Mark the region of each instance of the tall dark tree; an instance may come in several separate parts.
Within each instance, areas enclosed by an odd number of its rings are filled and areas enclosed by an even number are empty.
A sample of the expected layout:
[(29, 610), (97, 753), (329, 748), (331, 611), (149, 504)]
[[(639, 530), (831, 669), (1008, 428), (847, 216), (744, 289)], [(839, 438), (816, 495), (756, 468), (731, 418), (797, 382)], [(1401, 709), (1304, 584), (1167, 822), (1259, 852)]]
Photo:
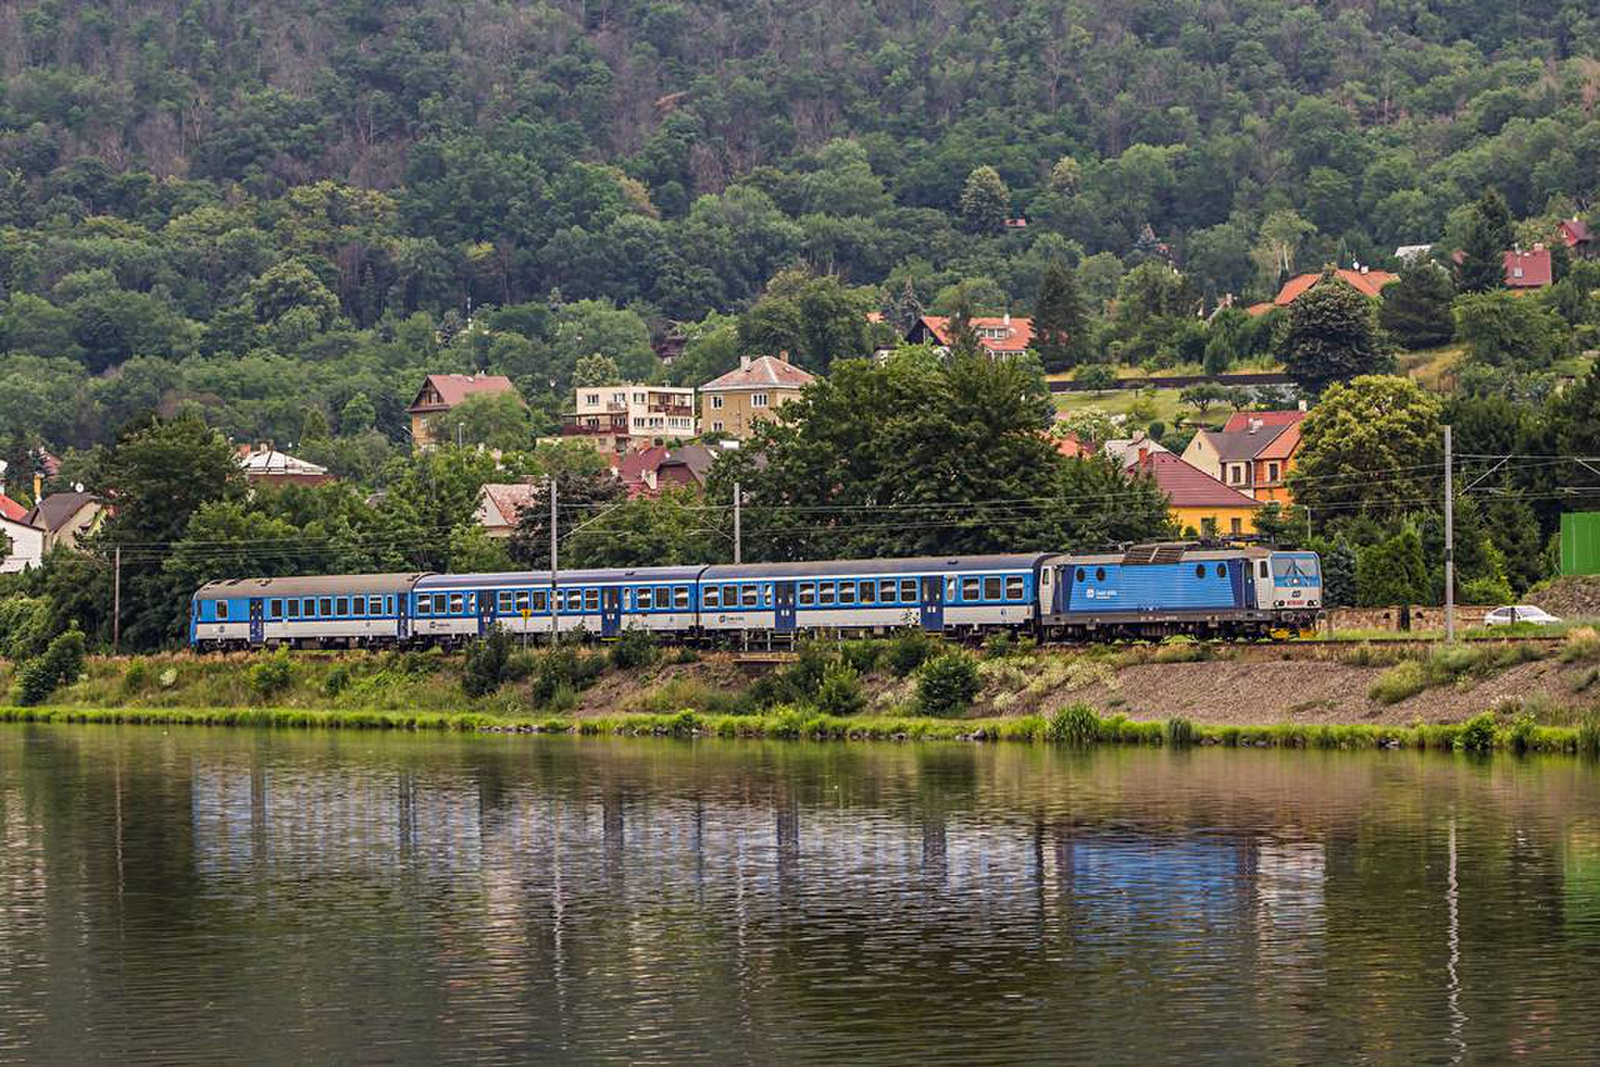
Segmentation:
[(1386, 371), (1393, 361), (1380, 342), (1372, 302), (1329, 272), (1311, 289), (1292, 303), (1284, 356), (1287, 372), (1305, 389), (1316, 394), (1332, 384)]
[(1058, 262), (1053, 262), (1043, 277), (1033, 315), (1034, 346), (1047, 372), (1068, 370), (1082, 362), (1087, 351), (1088, 322), (1073, 272)]
[[(566, 537), (583, 524), (600, 519), (608, 510), (621, 504), (627, 495), (620, 481), (609, 473), (564, 467), (556, 473), (558, 539)], [(550, 564), (550, 519), (548, 494), (541, 492), (519, 515), (508, 546), (512, 561), (533, 569), (547, 569)]]
[(1514, 237), (1509, 210), (1498, 191), (1490, 188), (1474, 206), (1473, 215), (1456, 266), (1456, 287), (1463, 292), (1486, 292), (1501, 288), (1505, 280), (1504, 253), (1514, 247)]
[(1402, 270), (1399, 281), (1384, 288), (1379, 315), (1379, 323), (1394, 340), (1407, 350), (1418, 350), (1443, 345), (1452, 338), (1455, 326), (1450, 305), (1455, 296), (1454, 286), (1447, 272), (1429, 261)]

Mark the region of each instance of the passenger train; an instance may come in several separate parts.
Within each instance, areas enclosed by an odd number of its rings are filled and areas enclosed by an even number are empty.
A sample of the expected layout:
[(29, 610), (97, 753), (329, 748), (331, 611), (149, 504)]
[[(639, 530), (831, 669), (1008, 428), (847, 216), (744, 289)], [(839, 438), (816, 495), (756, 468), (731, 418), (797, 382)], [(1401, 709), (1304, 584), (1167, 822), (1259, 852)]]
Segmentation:
[(870, 635), (912, 626), (966, 640), (1007, 631), (1053, 642), (1157, 637), (1179, 634), (1221, 639), (1278, 636), (1314, 626), (1321, 610), (1321, 570), (1315, 553), (1163, 542), (1112, 553), (1073, 555), (1051, 553), (560, 571), (468, 574), (412, 573), (224, 580), (206, 584), (191, 597), (189, 641), (198, 650), (274, 647), (458, 646), (498, 628), (536, 638), (579, 633), (606, 639), (640, 628), (668, 640), (770, 647), (806, 635)]

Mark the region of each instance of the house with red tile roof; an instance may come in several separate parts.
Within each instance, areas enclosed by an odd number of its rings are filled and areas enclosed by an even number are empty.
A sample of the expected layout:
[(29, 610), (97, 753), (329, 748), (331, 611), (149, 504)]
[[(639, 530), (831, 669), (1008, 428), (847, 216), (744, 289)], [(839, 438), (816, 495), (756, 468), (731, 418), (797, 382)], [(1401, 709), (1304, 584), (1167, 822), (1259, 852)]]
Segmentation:
[(0, 496), (0, 500), (10, 507), (0, 507), (0, 535), (11, 542), (9, 552), (0, 559), (0, 574), (17, 572), (41, 565), (45, 553), (48, 534), (46, 530), (27, 521), (28, 511), (22, 508), (22, 517), (16, 517), (16, 510), (20, 505), (6, 497)]
[(0, 492), (0, 517), (16, 522), (25, 522), (29, 513), (29, 509), (4, 494)]
[(1191, 530), (1198, 534), (1249, 534), (1255, 532), (1255, 515), (1262, 505), (1256, 500), (1222, 483), (1169, 451), (1141, 447), (1125, 454), (1124, 470), (1130, 477), (1142, 474), (1150, 476), (1168, 499), (1171, 518), (1186, 533)]
[(1512, 250), (1504, 253), (1505, 286), (1511, 289), (1531, 289), (1548, 287), (1553, 284), (1553, 264), (1550, 250), (1541, 246), (1528, 251)]
[(1293, 502), (1286, 481), (1300, 444), (1300, 428), (1307, 412), (1295, 410), (1267, 412), (1235, 412), (1220, 431), (1199, 431), (1183, 454), (1184, 460), (1209, 476), (1263, 503), (1277, 502), (1286, 506)]
[(742, 357), (739, 367), (700, 386), (700, 432), (722, 434), (741, 439), (750, 437), (759, 421), (775, 417), (782, 405), (800, 397), (804, 387), (815, 380), (813, 375), (783, 360), (768, 355), (755, 358)]
[[(1378, 299), (1383, 288), (1399, 279), (1398, 275), (1385, 271), (1362, 268), (1358, 270), (1348, 269), (1339, 269), (1332, 272), (1333, 276), (1344, 282), (1369, 299)], [(1274, 307), (1288, 307), (1297, 299), (1323, 280), (1324, 272), (1302, 274), (1286, 281), (1271, 304), (1256, 304), (1247, 309), (1251, 315), (1260, 315)]]
[(520, 397), (509, 378), (499, 375), (432, 374), (427, 376), (408, 411), (411, 416), (413, 441), (417, 447), (426, 447), (434, 443), (430, 427), (430, 420), (453, 409), (471, 397), (507, 394)]
[(1568, 248), (1576, 255), (1582, 258), (1588, 258), (1594, 254), (1594, 243), (1590, 229), (1586, 222), (1576, 217), (1562, 221), (1558, 226), (1558, 233)]
[[(1012, 357), (1024, 353), (1033, 343), (1032, 319), (1025, 317), (1013, 317), (1008, 313), (999, 317), (973, 317), (969, 319), (969, 325), (976, 337), (979, 345), (991, 358)], [(952, 346), (953, 331), (950, 317), (924, 315), (913, 325), (906, 338), (909, 344), (929, 344), (946, 349)]]
[(487, 536), (496, 539), (508, 539), (518, 524), (522, 509), (544, 499), (542, 486), (527, 483), (483, 484), (474, 517), (476, 522), (485, 529)]

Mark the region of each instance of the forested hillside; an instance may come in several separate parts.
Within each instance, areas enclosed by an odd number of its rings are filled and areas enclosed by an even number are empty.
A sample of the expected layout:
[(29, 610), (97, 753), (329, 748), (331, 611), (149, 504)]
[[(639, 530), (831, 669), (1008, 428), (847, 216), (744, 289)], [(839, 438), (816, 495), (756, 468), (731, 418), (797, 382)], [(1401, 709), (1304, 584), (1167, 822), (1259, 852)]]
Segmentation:
[[(1275, 0), (1084, 0), (1071, 4), (953, 0), (835, 3), (672, 2), (502, 3), (129, 0), (119, 3), (0, 3), (0, 343), (0, 424), (60, 446), (93, 444), (134, 412), (197, 401), (232, 435), (300, 438), (306, 417), (335, 429), (355, 393), (359, 419), (398, 439), (403, 405), (423, 370), (500, 369), (551, 410), (581, 357), (601, 350), (632, 375), (653, 371), (650, 337), (681, 321), (694, 344), (683, 377), (724, 365), (738, 346), (782, 348), (807, 361), (805, 332), (783, 313), (734, 323), (783, 269), (799, 266), (839, 282), (789, 277), (791, 302), (814, 312), (951, 304), (957, 282), (973, 308), (1030, 307), (1049, 263), (1072, 266), (1093, 313), (1114, 295), (1125, 271), (1166, 245), (1199, 300), (1268, 295), (1285, 269), (1382, 262), (1397, 244), (1461, 239), (1471, 201), (1497, 187), (1531, 236), (1587, 204), (1600, 174), (1600, 17), (1582, 0), (1280, 3)], [(811, 344), (825, 358), (868, 348), (874, 338), (861, 329)]]

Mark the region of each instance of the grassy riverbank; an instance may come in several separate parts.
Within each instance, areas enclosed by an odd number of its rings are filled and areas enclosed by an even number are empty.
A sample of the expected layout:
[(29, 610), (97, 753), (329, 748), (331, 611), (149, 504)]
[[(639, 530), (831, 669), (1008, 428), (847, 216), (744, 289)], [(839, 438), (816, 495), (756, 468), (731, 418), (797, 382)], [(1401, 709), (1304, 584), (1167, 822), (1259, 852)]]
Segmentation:
[(920, 740), (1020, 742), (1085, 746), (1115, 744), (1176, 747), (1208, 746), (1335, 750), (1388, 749), (1536, 752), (1600, 756), (1600, 721), (1588, 721), (1575, 727), (1540, 726), (1526, 718), (1504, 722), (1489, 711), (1461, 723), (1401, 726), (1280, 724), (1263, 726), (1209, 726), (1178, 718), (1161, 721), (1135, 721), (1121, 715), (1102, 717), (1082, 704), (1066, 707), (1051, 716), (955, 720), (924, 717), (843, 717), (787, 708), (756, 715), (707, 715), (688, 710), (672, 714), (642, 714), (576, 718), (515, 718), (476, 712), (325, 711), (287, 708), (142, 708), (0, 707), (0, 723), (56, 723), (185, 726), (235, 726), (286, 729), (386, 730), (622, 736), (702, 737), (831, 741), (893, 741)]

